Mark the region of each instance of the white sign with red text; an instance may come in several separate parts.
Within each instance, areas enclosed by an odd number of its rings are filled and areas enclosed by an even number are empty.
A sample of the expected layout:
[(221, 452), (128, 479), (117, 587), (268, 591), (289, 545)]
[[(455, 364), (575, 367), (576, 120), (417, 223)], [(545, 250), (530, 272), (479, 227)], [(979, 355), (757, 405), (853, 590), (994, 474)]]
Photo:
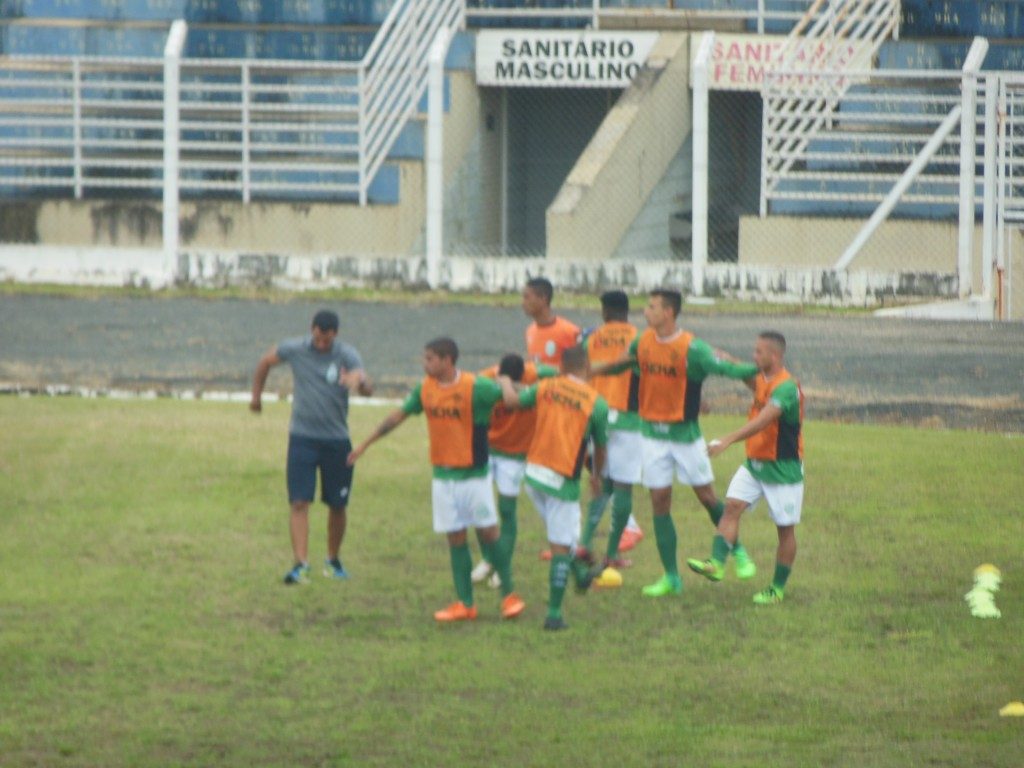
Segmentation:
[[(709, 89), (714, 90), (759, 91), (764, 83), (765, 71), (770, 67), (778, 64), (787, 36), (781, 35), (734, 34), (715, 33), (715, 40), (709, 70)], [(870, 64), (869, 50), (845, 42), (844, 47), (834, 58), (832, 68), (868, 68)], [(829, 54), (823, 41), (807, 41), (804, 50), (798, 50), (791, 67), (798, 68), (805, 64), (809, 70), (822, 68), (820, 63)], [(695, 56), (704, 33), (695, 33), (691, 39), (691, 55)]]

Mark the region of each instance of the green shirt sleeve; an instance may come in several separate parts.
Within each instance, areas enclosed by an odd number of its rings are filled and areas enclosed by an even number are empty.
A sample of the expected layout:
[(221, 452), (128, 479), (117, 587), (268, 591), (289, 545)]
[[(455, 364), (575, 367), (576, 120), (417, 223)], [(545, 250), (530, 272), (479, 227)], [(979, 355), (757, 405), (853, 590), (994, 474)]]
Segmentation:
[(488, 377), (477, 376), (474, 382), (473, 391), (473, 416), (475, 424), (485, 424), (489, 422), (493, 408), (502, 398), (502, 390), (496, 380)]
[(559, 373), (559, 369), (553, 366), (545, 364), (537, 364), (537, 370), (538, 378), (542, 379), (556, 377)]
[(770, 402), (780, 408), (782, 412), (781, 419), (789, 423), (797, 423), (800, 419), (800, 411), (799, 392), (796, 382), (790, 379), (777, 387), (772, 393)]
[(538, 386), (534, 384), (522, 390), (518, 393), (519, 405), (524, 408), (532, 408), (536, 406), (537, 398), (537, 392)]
[(421, 414), (423, 410), (421, 395), (422, 384), (419, 382), (409, 394), (401, 406), (401, 411), (409, 415), (414, 415)]
[(696, 381), (702, 381), (710, 375), (716, 375), (741, 380), (749, 378), (757, 374), (757, 367), (751, 363), (742, 363), (738, 364), (718, 358), (711, 347), (704, 341), (700, 339), (695, 339), (691, 342), (687, 357), (687, 377)]
[(595, 444), (601, 446), (606, 446), (608, 441), (608, 411), (609, 407), (607, 402), (604, 398), (599, 396), (595, 402), (594, 408), (590, 417), (590, 430)]

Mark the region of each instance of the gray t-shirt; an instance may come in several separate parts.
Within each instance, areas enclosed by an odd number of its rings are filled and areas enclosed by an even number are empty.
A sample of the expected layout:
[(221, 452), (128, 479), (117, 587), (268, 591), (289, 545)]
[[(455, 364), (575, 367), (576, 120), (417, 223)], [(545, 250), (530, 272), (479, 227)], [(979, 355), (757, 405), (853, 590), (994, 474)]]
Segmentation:
[(347, 421), (349, 390), (338, 383), (339, 373), (363, 368), (361, 357), (354, 347), (335, 338), (331, 351), (321, 353), (313, 348), (311, 335), (283, 340), (277, 348), (277, 356), (291, 365), (294, 382), (294, 392), (290, 428), (290, 434), (319, 439), (349, 439)]

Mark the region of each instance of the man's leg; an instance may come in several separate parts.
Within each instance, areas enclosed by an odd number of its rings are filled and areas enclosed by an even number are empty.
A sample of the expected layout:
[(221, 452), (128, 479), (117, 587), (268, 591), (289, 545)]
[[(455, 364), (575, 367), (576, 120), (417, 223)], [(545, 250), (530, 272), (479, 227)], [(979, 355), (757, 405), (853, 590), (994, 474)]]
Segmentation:
[(328, 556), (325, 564), (324, 575), (340, 579), (347, 579), (349, 574), (340, 561), (340, 548), (343, 542), (347, 524), (347, 510), (345, 506), (329, 507), (327, 529), (327, 548)]
[(754, 603), (763, 605), (777, 603), (782, 601), (785, 589), (795, 558), (797, 550), (797, 544), (795, 534), (795, 525), (782, 526), (777, 524), (778, 538), (778, 543), (775, 570), (770, 586), (754, 596)]
[(435, 612), (434, 616), (437, 621), (453, 621), (476, 618), (476, 609), (473, 602), (473, 590), (470, 574), (472, 567), (472, 561), (467, 541), (466, 529), (446, 533), (446, 537), (450, 548), (450, 561), (454, 586), (458, 601), (445, 609)]
[(677, 539), (676, 530), (670, 514), (671, 509), (672, 489), (670, 484), (668, 487), (650, 489), (655, 534), (658, 551), (665, 573), (659, 581), (644, 587), (642, 591), (645, 596), (659, 597), (671, 594), (681, 594), (682, 586), (677, 563)]
[(552, 556), (549, 567), (549, 592), (548, 609), (544, 624), (545, 629), (555, 631), (568, 628), (562, 616), (562, 604), (570, 573), (572, 559), (568, 546), (551, 543)]
[(310, 502), (306, 501), (293, 501), (290, 506), (290, 536), (294, 559), (296, 563), (308, 564), (308, 532), (309, 528), (308, 513)]
[(587, 509), (587, 515), (580, 541), (580, 546), (589, 551), (591, 547), (593, 536), (608, 504), (613, 497), (614, 483), (607, 477), (603, 477), (602, 482), (602, 490), (601, 494), (591, 499)]
[[(726, 504), (717, 498), (713, 485), (709, 484), (693, 487), (695, 494), (700, 502), (705, 508), (712, 522), (717, 528), (725, 512)], [(752, 578), (756, 573), (756, 567), (749, 555), (738, 539), (738, 518), (736, 519), (737, 533), (730, 541), (731, 545), (728, 552), (733, 555), (737, 577), (744, 580)]]
[(307, 582), (309, 573), (308, 556), (308, 509), (315, 495), (318, 456), (317, 447), (314, 441), (294, 435), (289, 435), (286, 471), (286, 481), (290, 508), (289, 519), (289, 530), (293, 556), (293, 565), (284, 578), (284, 584), (297, 584)]
[(739, 524), (742, 514), (749, 505), (746, 501), (728, 498), (718, 523), (717, 531), (713, 538), (711, 555), (706, 561), (690, 557), (687, 561), (688, 567), (695, 572), (713, 581), (721, 581), (724, 576), (724, 567), (730, 552), (734, 551), (735, 542), (738, 540)]
[(627, 483), (620, 483), (616, 482), (613, 486), (612, 497), (612, 527), (608, 538), (605, 556), (606, 564), (610, 564), (619, 558), (619, 544), (624, 531), (632, 514), (632, 485)]

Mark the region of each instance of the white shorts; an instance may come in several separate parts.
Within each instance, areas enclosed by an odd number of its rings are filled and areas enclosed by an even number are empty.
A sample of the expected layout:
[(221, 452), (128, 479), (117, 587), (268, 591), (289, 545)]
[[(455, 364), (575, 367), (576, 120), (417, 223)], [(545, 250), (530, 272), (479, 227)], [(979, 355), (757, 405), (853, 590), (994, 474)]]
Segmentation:
[(655, 439), (643, 436), (642, 441), (643, 465), (643, 486), (653, 489), (671, 487), (673, 480), (673, 468), (680, 483), (691, 486), (701, 486), (713, 483), (714, 477), (705, 441), (702, 437), (691, 443), (680, 443), (667, 440)]
[(746, 502), (752, 509), (762, 497), (767, 501), (771, 517), (777, 526), (792, 526), (800, 523), (804, 487), (804, 483), (786, 484), (767, 484), (755, 478), (745, 465), (741, 465), (734, 475), (727, 489), (726, 498)]
[(526, 492), (544, 521), (546, 526), (548, 541), (553, 544), (564, 546), (574, 550), (580, 536), (581, 507), (578, 501), (566, 501), (552, 496), (527, 483)]
[(526, 461), (492, 454), (490, 458), (490, 473), (499, 495), (509, 497), (518, 497), (521, 489), (526, 467)]
[(451, 533), (472, 527), (481, 528), (497, 525), (497, 514), (489, 477), (484, 477), (456, 480), (446, 480), (434, 478), (432, 484), (433, 529), (437, 533)]
[(629, 484), (637, 484), (641, 481), (643, 465), (641, 434), (636, 431), (608, 429), (607, 459), (602, 476), (610, 478), (614, 482)]

